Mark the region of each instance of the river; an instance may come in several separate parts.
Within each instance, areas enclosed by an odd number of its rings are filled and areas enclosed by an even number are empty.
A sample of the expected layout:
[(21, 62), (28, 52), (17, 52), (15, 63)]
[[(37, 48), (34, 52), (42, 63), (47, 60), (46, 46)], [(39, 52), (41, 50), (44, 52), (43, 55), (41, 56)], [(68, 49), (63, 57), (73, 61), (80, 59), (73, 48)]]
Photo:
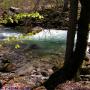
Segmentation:
[[(34, 35), (30, 36), (28, 36), (24, 37), (23, 42), (28, 42), (29, 45), (34, 44), (38, 45), (41, 49), (38, 49), (38, 51), (43, 52), (48, 52), (61, 53), (65, 53), (66, 42), (67, 32), (66, 30), (62, 30), (48, 29), (43, 29), (42, 31)], [(14, 29), (16, 28), (11, 28), (1, 27), (0, 30), (0, 39), (1, 41), (6, 39), (8, 37), (12, 36), (19, 37), (22, 33), (17, 30)], [(90, 43), (90, 38), (88, 40)]]
[[(23, 41), (26, 42), (28, 42), (30, 44), (36, 44), (42, 48), (41, 50), (44, 50), (41, 52), (49, 52), (64, 53), (65, 51), (66, 41), (67, 31), (61, 30), (56, 30), (52, 29), (48, 30), (49, 29), (45, 29), (40, 32), (34, 35), (30, 36), (26, 36)], [(16, 28), (11, 28), (1, 27), (0, 30), (0, 39), (1, 41), (6, 39), (7, 37), (14, 36), (18, 37), (18, 36), (22, 34), (21, 32), (17, 32), (19, 31), (14, 29)]]

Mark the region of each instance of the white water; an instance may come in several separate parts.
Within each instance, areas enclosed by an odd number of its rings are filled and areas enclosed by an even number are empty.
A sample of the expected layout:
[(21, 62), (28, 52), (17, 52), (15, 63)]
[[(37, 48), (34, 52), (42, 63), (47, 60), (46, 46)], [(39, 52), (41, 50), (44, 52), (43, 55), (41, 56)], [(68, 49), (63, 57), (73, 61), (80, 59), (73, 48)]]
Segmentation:
[[(49, 29), (44, 29), (44, 30), (34, 35), (30, 36), (26, 36), (25, 39), (28, 40), (26, 39), (31, 38), (33, 40), (62, 40), (66, 41), (67, 33), (67, 31), (63, 30), (59, 30), (51, 29), (47, 30)], [(13, 37), (11, 36), (18, 37), (22, 34), (21, 33), (16, 31), (14, 29), (6, 28), (2, 28), (4, 27), (0, 28), (0, 40), (2, 40), (8, 37)], [(88, 42), (90, 42), (90, 31), (89, 33)], [(76, 37), (75, 38), (76, 40)]]
[(40, 32), (35, 35), (29, 37), (33, 40), (43, 40), (41, 41), (46, 40), (57, 40), (55, 41), (60, 40), (64, 40), (65, 41), (66, 40), (67, 32), (67, 31), (62, 30), (64, 31), (60, 30), (56, 30), (50, 29), (52, 30), (46, 30), (46, 29)]
[[(67, 31), (62, 30), (58, 30), (50, 29), (51, 30), (44, 29), (44, 30), (34, 35), (30, 36), (26, 36), (24, 39), (28, 40), (26, 39), (31, 38), (33, 40), (43, 40), (41, 41), (46, 40), (64, 40), (65, 42), (67, 34)], [(20, 34), (21, 36), (21, 33), (13, 31), (14, 30), (10, 31), (12, 30), (9, 31), (9, 28), (3, 28), (3, 30), (4, 31), (0, 32), (0, 39), (5, 39), (7, 37), (13, 37), (11, 36), (18, 37)]]

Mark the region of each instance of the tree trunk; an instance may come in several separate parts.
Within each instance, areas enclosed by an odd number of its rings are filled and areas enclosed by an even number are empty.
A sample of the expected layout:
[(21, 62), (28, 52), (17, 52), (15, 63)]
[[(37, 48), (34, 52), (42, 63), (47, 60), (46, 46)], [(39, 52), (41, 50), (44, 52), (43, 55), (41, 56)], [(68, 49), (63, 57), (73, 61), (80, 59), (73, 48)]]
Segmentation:
[(36, 0), (35, 4), (35, 8), (34, 6), (33, 11), (37, 11), (39, 7), (40, 0)]
[(64, 4), (63, 11), (68, 11), (68, 6), (69, 0), (64, 0)]
[(75, 50), (72, 55), (72, 59), (71, 57), (70, 60), (66, 60), (63, 67), (59, 70), (55, 72), (55, 73), (51, 75), (49, 79), (44, 83), (44, 85), (47, 89), (48, 90), (54, 90), (57, 85), (63, 83), (67, 80), (71, 80), (75, 76), (78, 69), (82, 63), (84, 58), (87, 44), (87, 38), (89, 31), (88, 27), (89, 23), (90, 15), (90, 5), (89, 7), (90, 3), (90, 0), (80, 0), (82, 5), (81, 11), (80, 18), (78, 22), (78, 26), (77, 37), (76, 47)]
[(79, 67), (80, 64), (81, 66), (81, 62), (82, 64), (84, 58), (85, 58), (86, 51), (88, 36), (89, 30), (89, 26), (90, 12), (90, 0), (80, 0), (82, 6), (81, 9), (80, 18), (78, 22), (77, 38), (76, 47), (74, 53), (74, 58), (76, 62), (78, 62), (79, 65), (77, 66)]
[(74, 45), (75, 42), (74, 41), (76, 29), (77, 21), (77, 16), (78, 4), (78, 0), (70, 0), (70, 6), (69, 19), (69, 29), (67, 33), (67, 37), (66, 46), (65, 61), (65, 64), (68, 63), (68, 62), (71, 58), (73, 53)]

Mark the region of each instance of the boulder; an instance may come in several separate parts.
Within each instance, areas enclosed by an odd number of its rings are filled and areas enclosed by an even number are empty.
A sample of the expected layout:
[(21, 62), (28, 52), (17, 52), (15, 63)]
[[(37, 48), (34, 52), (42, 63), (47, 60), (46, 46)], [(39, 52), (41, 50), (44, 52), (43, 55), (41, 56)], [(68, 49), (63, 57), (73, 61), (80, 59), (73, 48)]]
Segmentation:
[(36, 44), (31, 44), (30, 47), (30, 49), (41, 49), (39, 48), (41, 47)]
[(10, 7), (9, 10), (10, 11), (13, 13), (16, 13), (17, 14), (21, 12), (21, 9), (16, 7)]
[(37, 26), (31, 29), (31, 30), (33, 34), (35, 34), (40, 32), (44, 29), (42, 28)]

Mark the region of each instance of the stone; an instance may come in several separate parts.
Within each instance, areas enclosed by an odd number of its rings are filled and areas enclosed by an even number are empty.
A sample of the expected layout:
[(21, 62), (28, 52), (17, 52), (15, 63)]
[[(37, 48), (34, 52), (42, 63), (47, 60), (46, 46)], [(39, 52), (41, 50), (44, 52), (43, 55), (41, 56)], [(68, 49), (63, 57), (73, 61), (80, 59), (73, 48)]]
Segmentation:
[(9, 10), (13, 13), (20, 13), (20, 8), (14, 7), (10, 7)]
[(4, 63), (6, 64), (2, 64), (0, 68), (0, 71), (3, 72), (11, 72), (15, 70), (16, 69), (16, 65), (13, 63)]
[(37, 26), (37, 27), (32, 28), (31, 30), (33, 34), (35, 34), (40, 32), (44, 29), (42, 28)]
[(30, 47), (30, 49), (39, 49), (40, 47), (36, 44), (31, 44)]
[(55, 72), (51, 69), (48, 69), (49, 75), (53, 74)]
[(30, 66), (30, 64), (25, 64), (27, 65), (20, 67), (22, 68), (17, 68), (19, 69), (15, 71), (16, 74), (20, 76), (20, 75), (24, 75), (30, 73), (32, 72), (30, 71), (34, 70), (34, 67), (32, 66)]

